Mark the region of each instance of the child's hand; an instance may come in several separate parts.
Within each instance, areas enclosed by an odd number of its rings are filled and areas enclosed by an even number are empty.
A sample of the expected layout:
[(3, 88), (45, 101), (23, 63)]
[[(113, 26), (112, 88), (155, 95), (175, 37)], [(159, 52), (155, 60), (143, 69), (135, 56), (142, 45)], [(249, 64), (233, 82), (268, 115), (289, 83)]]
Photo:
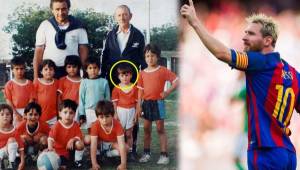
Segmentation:
[(99, 164), (95, 163), (96, 164), (92, 164), (92, 170), (100, 170), (101, 169)]
[(169, 94), (169, 93), (165, 91), (161, 93), (160, 92), (160, 96), (163, 98), (161, 99), (165, 99)]
[(80, 126), (84, 123), (86, 122), (86, 116), (84, 115), (80, 115), (79, 118), (79, 122)]
[(134, 116), (133, 122), (134, 124), (138, 123), (139, 118), (140, 114), (141, 113), (136, 112)]
[(73, 138), (69, 140), (66, 147), (67, 150), (73, 150), (74, 142), (75, 142), (75, 138)]
[(23, 118), (19, 113), (15, 113), (15, 117), (17, 122), (21, 122), (23, 119)]
[(54, 148), (53, 147), (49, 148), (51, 147), (48, 147), (47, 151), (50, 152), (54, 151)]
[(119, 166), (118, 164), (117, 170), (126, 170), (127, 169), (126, 166), (127, 165), (121, 164)]

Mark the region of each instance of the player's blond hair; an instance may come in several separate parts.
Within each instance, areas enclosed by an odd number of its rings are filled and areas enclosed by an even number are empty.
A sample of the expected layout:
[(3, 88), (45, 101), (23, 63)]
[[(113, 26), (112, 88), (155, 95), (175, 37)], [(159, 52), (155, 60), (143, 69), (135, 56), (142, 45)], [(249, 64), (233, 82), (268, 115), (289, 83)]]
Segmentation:
[(266, 14), (260, 13), (258, 14), (253, 14), (245, 19), (249, 23), (258, 23), (262, 25), (262, 27), (260, 31), (261, 32), (263, 37), (270, 36), (273, 38), (272, 45), (274, 48), (278, 37), (278, 29), (277, 25), (273, 19), (274, 18), (264, 15)]

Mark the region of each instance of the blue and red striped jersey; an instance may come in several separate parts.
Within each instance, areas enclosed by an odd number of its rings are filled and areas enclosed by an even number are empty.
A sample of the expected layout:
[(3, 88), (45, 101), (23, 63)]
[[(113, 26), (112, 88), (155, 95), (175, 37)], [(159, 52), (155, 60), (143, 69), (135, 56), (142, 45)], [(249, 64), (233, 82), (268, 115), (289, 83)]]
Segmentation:
[(275, 52), (264, 54), (257, 52), (240, 52), (233, 50), (231, 50), (232, 63), (229, 65), (234, 68), (245, 71), (246, 75), (247, 100), (248, 120), (248, 149), (252, 149), (264, 147), (282, 147), (295, 152), (295, 149), (289, 138), (291, 132), (289, 128), (290, 121), (294, 108), (299, 112), (300, 108), (299, 95), (299, 81), (300, 75), (296, 70), (280, 57), (279, 53)]

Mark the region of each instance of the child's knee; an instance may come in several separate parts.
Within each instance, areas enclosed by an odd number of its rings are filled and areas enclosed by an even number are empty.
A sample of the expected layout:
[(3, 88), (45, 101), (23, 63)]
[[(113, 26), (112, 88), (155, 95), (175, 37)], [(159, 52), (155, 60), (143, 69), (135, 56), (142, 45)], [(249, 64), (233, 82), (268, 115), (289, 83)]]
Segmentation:
[(82, 140), (77, 140), (75, 143), (75, 149), (78, 150), (83, 150), (84, 148), (84, 142), (80, 141)]
[(91, 139), (90, 135), (86, 135), (85, 137), (84, 135), (84, 144), (86, 145), (90, 145), (91, 141)]
[(157, 128), (157, 132), (160, 136), (161, 135), (165, 134), (165, 130), (162, 126), (161, 128)]

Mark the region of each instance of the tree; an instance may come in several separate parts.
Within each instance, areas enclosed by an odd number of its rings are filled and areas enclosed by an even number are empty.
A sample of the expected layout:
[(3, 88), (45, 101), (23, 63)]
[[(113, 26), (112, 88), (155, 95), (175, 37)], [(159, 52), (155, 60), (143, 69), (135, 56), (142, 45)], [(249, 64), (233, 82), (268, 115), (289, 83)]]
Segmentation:
[(177, 26), (170, 24), (166, 24), (159, 27), (155, 27), (151, 29), (150, 34), (151, 43), (157, 44), (163, 51), (175, 51), (177, 47), (178, 38), (177, 35)]
[[(24, 57), (28, 65), (32, 67), (32, 62), (34, 54), (35, 42), (35, 35), (37, 30), (39, 26), (42, 21), (51, 17), (52, 16), (51, 12), (49, 8), (42, 8), (36, 5), (27, 6), (22, 4), (21, 6), (17, 7), (15, 11), (8, 17), (9, 23), (2, 29), (7, 33), (12, 34), (12, 55), (15, 57)], [(99, 57), (101, 54), (101, 49), (103, 46), (103, 41), (107, 32), (109, 31), (108, 25), (111, 20), (112, 16), (97, 12), (91, 9), (83, 10), (77, 10), (71, 11), (73, 15), (81, 21), (86, 27), (88, 35), (89, 40), (90, 48), (89, 56), (94, 56)]]

